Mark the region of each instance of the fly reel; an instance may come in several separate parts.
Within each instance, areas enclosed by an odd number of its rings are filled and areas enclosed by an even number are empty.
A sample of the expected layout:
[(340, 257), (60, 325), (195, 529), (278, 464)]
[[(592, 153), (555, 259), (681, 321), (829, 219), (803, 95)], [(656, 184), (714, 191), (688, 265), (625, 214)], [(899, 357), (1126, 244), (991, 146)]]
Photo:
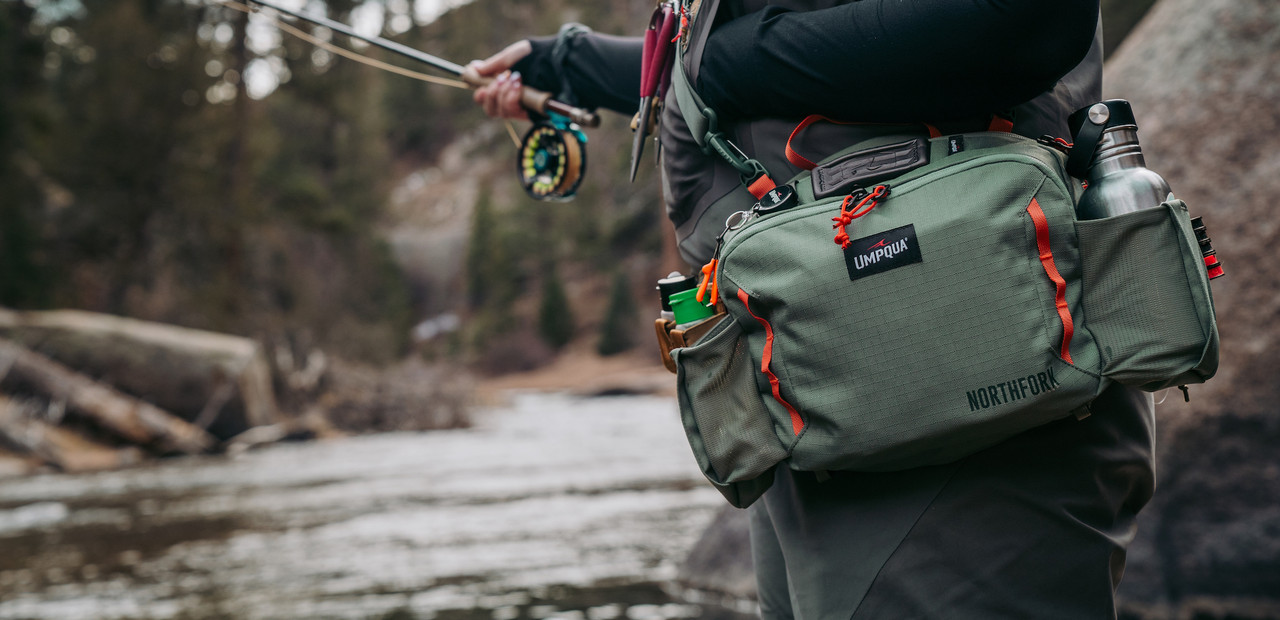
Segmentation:
[(532, 198), (544, 201), (567, 201), (572, 199), (582, 181), (586, 168), (586, 138), (577, 125), (561, 119), (537, 121), (525, 135), (521, 143), (518, 164), (521, 185)]

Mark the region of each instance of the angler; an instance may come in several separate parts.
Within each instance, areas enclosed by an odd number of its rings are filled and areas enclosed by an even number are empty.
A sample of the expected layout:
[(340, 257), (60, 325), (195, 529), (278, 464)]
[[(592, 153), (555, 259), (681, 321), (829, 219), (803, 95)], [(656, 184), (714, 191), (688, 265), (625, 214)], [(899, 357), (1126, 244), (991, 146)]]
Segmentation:
[[(571, 90), (579, 103), (634, 117), (638, 141), (657, 127), (665, 203), (683, 256), (690, 265), (708, 264), (714, 274), (726, 221), (814, 163), (795, 156), (788, 139), (797, 120), (813, 114), (850, 123), (939, 122), (943, 135), (982, 131), (996, 120), (1019, 137), (1069, 136), (1068, 115), (1101, 99), (1102, 55), (1098, 0), (971, 2), (943, 0), (695, 0), (661, 6), (642, 37), (616, 38), (567, 27), (560, 35), (517, 42), (476, 67), (486, 77), (518, 73), (533, 86)], [(947, 463), (888, 472), (795, 471), (784, 461), (749, 484), (716, 486), (732, 501), (748, 509), (761, 615), (765, 618), (1114, 618), (1114, 594), (1138, 510), (1150, 499), (1154, 486), (1152, 401), (1146, 395), (1115, 383), (1090, 402), (1091, 416), (1062, 418)], [(685, 383), (721, 371), (700, 385), (714, 397), (730, 391), (719, 426), (690, 439), (696, 451), (716, 442), (770, 462), (790, 455), (754, 453), (756, 437), (786, 436), (791, 446), (819, 432), (793, 404), (795, 390), (822, 388), (784, 381), (774, 368), (809, 376), (850, 351), (830, 349), (828, 357), (788, 366), (772, 356), (803, 355), (774, 345), (790, 330), (741, 289), (716, 296), (745, 308), (709, 336), (732, 351), (735, 334), (751, 330), (740, 348), (764, 357), (747, 363), (715, 365), (716, 346), (693, 346), (677, 357), (705, 365), (703, 373), (682, 372)], [(822, 123), (805, 134), (801, 151), (826, 156), (899, 127)], [(481, 95), (487, 111), (506, 117), (524, 113), (507, 99), (522, 79), (489, 86)], [(809, 248), (779, 247), (779, 263), (798, 251), (837, 255), (829, 236)], [(934, 360), (899, 359), (902, 373), (925, 370)], [(976, 146), (957, 139), (951, 144), (957, 161)], [(768, 421), (763, 429), (731, 414), (746, 411)], [(964, 279), (1004, 266), (973, 263)], [(866, 279), (883, 278), (921, 266), (917, 261)], [(915, 386), (885, 386), (884, 392), (904, 394)], [(977, 356), (987, 343), (976, 340), (965, 345)], [(915, 308), (904, 303), (897, 311), (906, 320)], [(728, 475), (703, 461), (703, 473)], [(892, 209), (897, 197), (889, 196), (877, 210)], [(656, 63), (675, 56), (674, 71)], [(671, 18), (676, 35), (662, 36)], [(959, 269), (946, 285), (958, 286)]]

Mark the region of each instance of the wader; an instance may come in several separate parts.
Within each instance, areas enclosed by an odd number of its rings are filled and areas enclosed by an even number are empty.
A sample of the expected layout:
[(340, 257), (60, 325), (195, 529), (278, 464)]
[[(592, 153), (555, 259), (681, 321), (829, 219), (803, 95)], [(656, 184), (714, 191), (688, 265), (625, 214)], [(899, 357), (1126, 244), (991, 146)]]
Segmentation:
[[(1148, 394), (1114, 384), (1091, 405), (1091, 416), (1051, 423), (951, 464), (890, 473), (831, 472), (830, 480), (778, 466), (774, 486), (750, 508), (751, 541), (763, 618), (1103, 618), (1115, 616), (1113, 593), (1123, 571), (1125, 550), (1134, 533), (1134, 517), (1154, 492), (1153, 405)], [(737, 173), (714, 154), (703, 153), (692, 139), (673, 95), (667, 97), (661, 127), (663, 192), (684, 259), (696, 266), (708, 261), (726, 216), (751, 204)], [(1101, 29), (1090, 53), (1055, 89), (1015, 109), (1014, 132), (1029, 136), (1067, 136), (1066, 117), (1074, 110), (1101, 99)], [(783, 148), (797, 119), (762, 119), (724, 128), (731, 139), (782, 180), (800, 171), (786, 161)], [(702, 0), (699, 10), (740, 15), (771, 4), (794, 10), (815, 10), (844, 3), (831, 0)], [(866, 127), (815, 125), (802, 150), (807, 153), (829, 153), (868, 136)], [(691, 32), (685, 70), (696, 84), (700, 51), (713, 20), (697, 19)]]

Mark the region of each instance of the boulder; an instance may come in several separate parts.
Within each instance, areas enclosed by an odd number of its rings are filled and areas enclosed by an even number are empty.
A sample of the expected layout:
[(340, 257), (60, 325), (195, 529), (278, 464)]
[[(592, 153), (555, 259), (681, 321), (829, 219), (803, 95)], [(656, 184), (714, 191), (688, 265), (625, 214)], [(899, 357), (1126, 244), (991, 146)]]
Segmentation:
[(1228, 276), (1212, 282), (1222, 342), (1219, 374), (1204, 386), (1192, 386), (1188, 404), (1175, 392), (1158, 408), (1158, 488), (1154, 500), (1140, 516), (1138, 532), (1119, 594), (1125, 617), (1280, 618), (1280, 512), (1274, 504), (1280, 485), (1280, 456), (1274, 448), (1280, 441), (1280, 384), (1270, 372), (1279, 367), (1280, 301), (1272, 276), (1280, 266), (1280, 220), (1274, 210), (1280, 192), (1280, 4), (1269, 0), (1161, 0), (1116, 52), (1106, 67), (1105, 96), (1128, 99), (1133, 105), (1148, 166), (1162, 174), (1195, 214), (1203, 217)]

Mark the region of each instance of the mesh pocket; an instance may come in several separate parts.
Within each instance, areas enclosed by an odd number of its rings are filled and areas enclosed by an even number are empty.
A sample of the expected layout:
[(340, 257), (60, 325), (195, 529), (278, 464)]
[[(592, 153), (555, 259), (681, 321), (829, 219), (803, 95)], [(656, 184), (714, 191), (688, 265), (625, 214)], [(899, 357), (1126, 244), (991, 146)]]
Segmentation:
[(775, 435), (771, 414), (762, 401), (755, 379), (755, 367), (741, 325), (730, 316), (710, 334), (693, 347), (678, 349), (673, 352), (678, 368), (678, 398), (683, 421), (690, 444), (703, 471), (712, 482), (723, 484), (749, 481), (769, 471), (788, 454)]
[(1103, 355), (1103, 374), (1119, 382), (1150, 391), (1173, 385), (1205, 381), (1216, 369), (1216, 326), (1203, 267), (1182, 225), (1187, 218), (1185, 204), (1177, 201), (1149, 209), (1100, 220), (1080, 221), (1077, 226), (1083, 266), (1084, 302), (1086, 324), (1095, 337)]

